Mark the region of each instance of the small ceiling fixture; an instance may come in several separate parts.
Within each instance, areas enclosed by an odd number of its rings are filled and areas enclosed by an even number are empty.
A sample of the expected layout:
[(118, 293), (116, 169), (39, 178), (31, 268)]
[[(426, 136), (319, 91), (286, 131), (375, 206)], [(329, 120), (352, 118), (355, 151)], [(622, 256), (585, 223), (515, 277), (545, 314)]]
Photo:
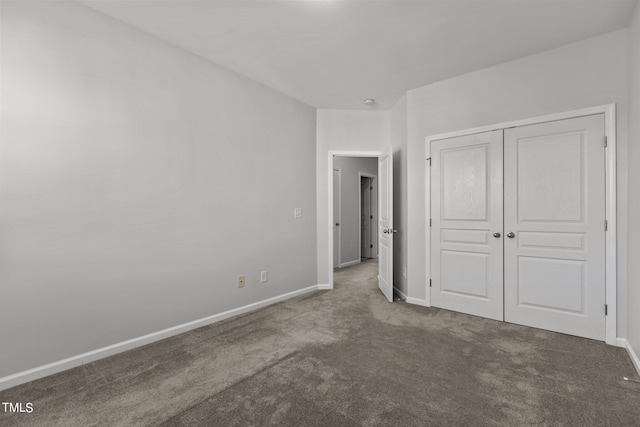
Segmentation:
[(369, 99), (365, 99), (363, 102), (365, 105), (370, 106), (375, 105), (375, 100), (371, 98), (367, 98)]

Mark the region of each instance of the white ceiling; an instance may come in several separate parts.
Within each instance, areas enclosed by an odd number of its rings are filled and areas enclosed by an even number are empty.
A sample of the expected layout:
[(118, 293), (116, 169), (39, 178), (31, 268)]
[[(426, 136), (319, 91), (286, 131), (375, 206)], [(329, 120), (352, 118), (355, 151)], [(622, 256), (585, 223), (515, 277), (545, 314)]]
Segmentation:
[[(636, 0), (291, 0), (284, 1), (158, 0), (80, 0), (84, 4), (130, 25), (318, 108), (366, 109), (391, 107), (407, 90), (499, 63), (626, 27)], [(369, 108), (361, 102), (366, 98), (376, 98), (377, 105)]]

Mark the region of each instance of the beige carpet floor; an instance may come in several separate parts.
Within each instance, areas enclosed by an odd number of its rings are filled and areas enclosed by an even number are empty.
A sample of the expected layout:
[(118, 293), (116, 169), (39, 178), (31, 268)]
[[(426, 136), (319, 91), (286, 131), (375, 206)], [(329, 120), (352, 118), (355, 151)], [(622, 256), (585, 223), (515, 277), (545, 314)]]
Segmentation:
[(542, 425), (621, 426), (640, 425), (640, 384), (622, 380), (624, 376), (638, 379), (625, 350), (593, 341), (437, 309), (387, 302), (377, 288), (375, 261), (368, 261), (335, 272), (335, 290), (312, 293), (33, 382), (0, 392), (1, 402), (32, 402), (34, 410), (32, 414), (11, 414), (0, 412), (0, 426), (88, 426), (92, 425), (241, 426), (425, 426), (429, 425), (502, 426)]

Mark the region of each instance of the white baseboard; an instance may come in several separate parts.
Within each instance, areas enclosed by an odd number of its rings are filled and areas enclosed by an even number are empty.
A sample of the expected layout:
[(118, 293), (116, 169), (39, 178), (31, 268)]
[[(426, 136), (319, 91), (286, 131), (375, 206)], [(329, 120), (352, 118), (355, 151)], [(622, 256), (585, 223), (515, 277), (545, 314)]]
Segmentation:
[(625, 344), (620, 346), (627, 348), (626, 349), (628, 354), (639, 376), (640, 374), (640, 358), (631, 345), (626, 339), (622, 338), (618, 338), (618, 343), (620, 343)]
[(422, 299), (415, 298), (411, 297), (407, 297), (406, 300), (406, 302), (411, 304), (418, 305), (426, 307), (430, 307), (431, 306), (427, 304), (426, 300)]
[(339, 264), (339, 268), (341, 268), (347, 267), (361, 263), (361, 260), (359, 259), (357, 260), (355, 260)]
[(332, 290), (333, 288), (333, 286), (329, 284), (318, 284), (317, 287), (318, 290)]
[(84, 353), (8, 376), (0, 378), (0, 391), (31, 381), (51, 375), (107, 357), (195, 329), (238, 315), (245, 313), (292, 298), (299, 295), (326, 288), (320, 288), (327, 285), (316, 285), (301, 289), (217, 314), (128, 340)]
[(400, 296), (401, 299), (406, 301), (407, 299), (407, 295), (400, 290), (396, 287), (394, 285), (394, 293), (395, 293)]

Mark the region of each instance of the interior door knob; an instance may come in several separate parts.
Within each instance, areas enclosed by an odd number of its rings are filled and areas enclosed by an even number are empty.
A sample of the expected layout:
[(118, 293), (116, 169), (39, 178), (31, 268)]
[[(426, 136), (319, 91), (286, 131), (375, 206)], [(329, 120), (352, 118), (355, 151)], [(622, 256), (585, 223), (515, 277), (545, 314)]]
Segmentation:
[(493, 233), (493, 235), (495, 238), (499, 238), (501, 235), (502, 234), (498, 232), (494, 232), (496, 233)]
[(516, 235), (512, 232), (508, 232), (510, 233), (507, 233), (507, 237), (512, 238), (516, 237), (514, 236)]
[(335, 223), (336, 226), (340, 226), (340, 223)]

